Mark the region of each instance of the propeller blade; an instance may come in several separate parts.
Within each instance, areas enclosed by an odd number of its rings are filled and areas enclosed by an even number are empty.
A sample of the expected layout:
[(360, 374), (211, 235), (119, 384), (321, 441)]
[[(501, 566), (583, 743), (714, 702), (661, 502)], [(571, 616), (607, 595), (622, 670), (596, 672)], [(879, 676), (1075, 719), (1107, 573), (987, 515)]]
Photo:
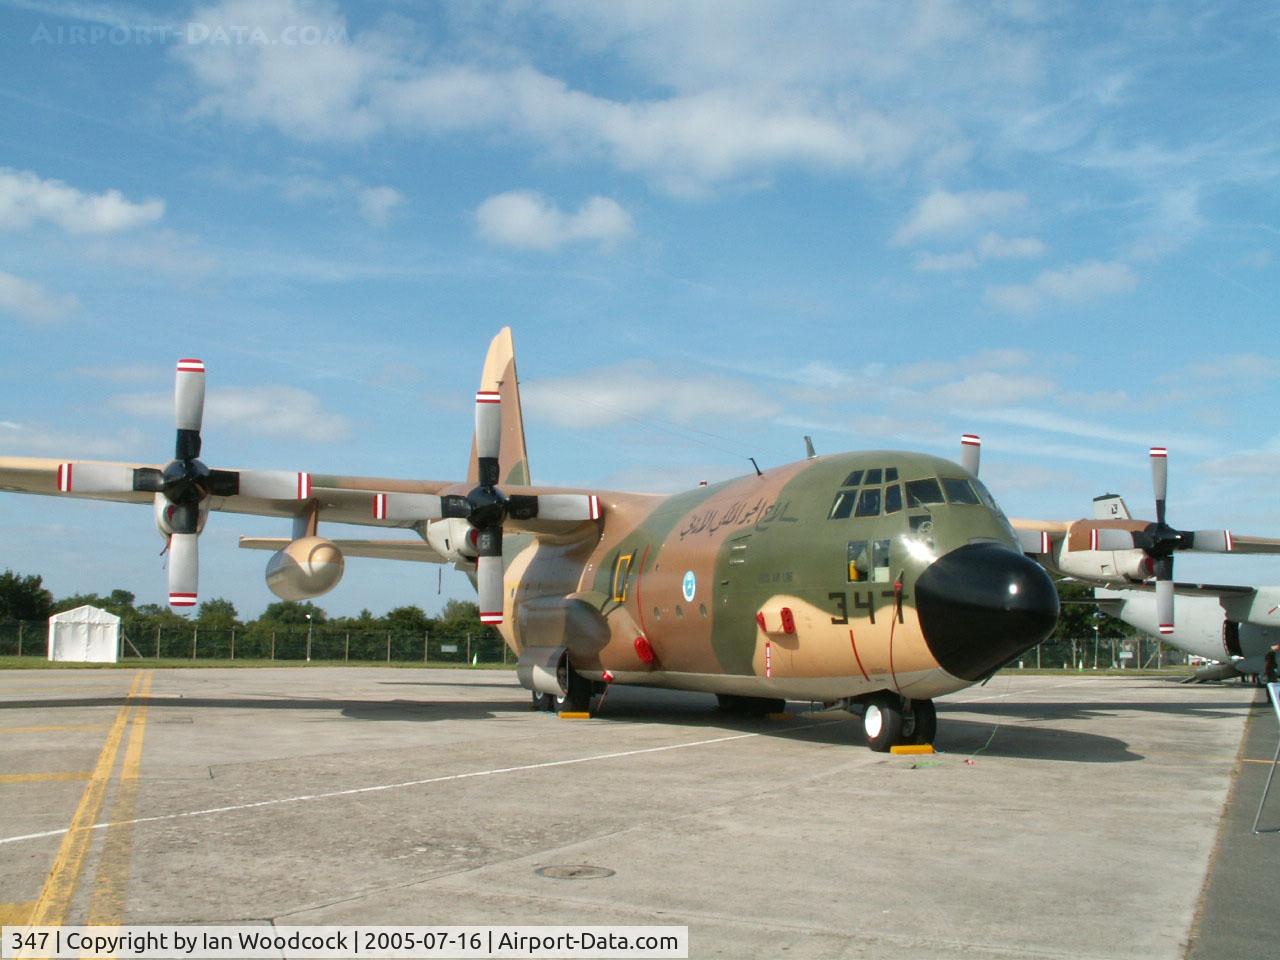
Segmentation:
[(1192, 544), (1187, 549), (1196, 552), (1229, 553), (1234, 551), (1234, 541), (1230, 530), (1217, 529), (1219, 530), (1202, 530), (1194, 531), (1192, 535)]
[(447, 495), (441, 497), (441, 513), (444, 518), (450, 518), (465, 519), (471, 515), (471, 505), (467, 497), (458, 495)]
[(981, 445), (981, 440), (979, 436), (971, 434), (964, 434), (961, 439), (960, 465), (976, 477), (979, 472)]
[(1168, 472), (1167, 455), (1167, 447), (1151, 447), (1149, 452), (1152, 472), (1157, 524), (1163, 526), (1165, 522), (1165, 512), (1167, 493), (1167, 478)]
[(263, 499), (286, 500), (310, 500), (312, 489), (312, 478), (310, 473), (303, 472), (245, 470), (238, 472), (238, 495)]
[(1156, 605), (1158, 630), (1161, 635), (1171, 634), (1174, 629), (1174, 602), (1173, 559), (1169, 556), (1154, 558), (1153, 567), (1156, 583)]
[[(494, 555), (482, 553), (477, 560), (477, 586), (481, 623), (488, 625), (500, 625), (503, 621), (503, 595), (504, 591), (503, 574), (503, 562), (500, 554)], [(482, 534), (481, 541), (485, 540)]]
[(1051, 542), (1048, 531), (1026, 530), (1020, 529), (1017, 532), (1022, 552), (1029, 555), (1046, 555), (1051, 553)]
[(378, 493), (373, 496), (373, 516), (378, 520), (401, 521), (436, 520), (443, 518), (442, 500), (440, 496), (412, 494), (390, 494)]
[(134, 468), (126, 465), (104, 464), (85, 462), (67, 462), (59, 465), (57, 473), (58, 491), (65, 493), (118, 493), (134, 491)]
[(169, 604), (174, 607), (194, 607), (197, 601), (198, 583), (198, 536), (194, 533), (175, 533), (170, 536), (169, 547), (168, 570)]
[(577, 521), (598, 520), (601, 515), (600, 499), (595, 495), (555, 494), (544, 494), (537, 498), (537, 518), (545, 520)]
[(481, 390), (476, 393), (476, 435), (477, 457), (482, 458), (498, 458), (500, 449), (501, 421), (501, 398), (499, 392)]
[(190, 460), (199, 456), (201, 443), (200, 439), (205, 393), (205, 366), (200, 359), (185, 358), (178, 361), (175, 379), (175, 420), (178, 433), (175, 456), (176, 460)]

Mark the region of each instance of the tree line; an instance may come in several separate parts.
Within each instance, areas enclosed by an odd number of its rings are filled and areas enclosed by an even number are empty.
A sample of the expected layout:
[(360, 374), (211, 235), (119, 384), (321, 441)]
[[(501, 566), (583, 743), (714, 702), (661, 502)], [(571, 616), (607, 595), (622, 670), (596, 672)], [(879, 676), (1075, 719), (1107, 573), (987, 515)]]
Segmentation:
[[(367, 608), (354, 617), (332, 617), (315, 602), (278, 601), (269, 605), (258, 618), (243, 620), (230, 600), (215, 597), (201, 603), (191, 616), (183, 616), (160, 604), (137, 604), (134, 592), (116, 588), (106, 595), (87, 593), (57, 598), (44, 586), (41, 575), (23, 575), (7, 569), (0, 576), (0, 624), (9, 624), (10, 630), (0, 632), (0, 653), (12, 653), (14, 626), (19, 623), (42, 625), (52, 615), (88, 604), (121, 617), (127, 650), (139, 656), (208, 657), (233, 655), (246, 658), (299, 659), (310, 653), (313, 659), (461, 660), (471, 658), (483, 662), (503, 661), (503, 642), (496, 632), (480, 622), (477, 604), (450, 599), (437, 616), (430, 616), (419, 606), (406, 604), (377, 617)], [(32, 636), (28, 652), (34, 652), (40, 641)]]

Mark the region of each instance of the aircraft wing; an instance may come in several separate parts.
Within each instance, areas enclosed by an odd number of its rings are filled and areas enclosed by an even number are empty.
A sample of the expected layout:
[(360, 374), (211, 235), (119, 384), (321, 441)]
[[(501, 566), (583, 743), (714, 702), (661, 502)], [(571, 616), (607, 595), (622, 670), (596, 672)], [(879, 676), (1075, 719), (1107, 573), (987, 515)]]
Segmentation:
[[(408, 481), (400, 479), (319, 474), (303, 474), (309, 487), (308, 496), (271, 497), (243, 494), (209, 497), (209, 510), (251, 515), (293, 518), (316, 507), (324, 521), (393, 528), (413, 527), (415, 520), (374, 517), (374, 493), (435, 495), (455, 484), (447, 481)], [(154, 496), (152, 492), (116, 489), (107, 491), (76, 488), (76, 475), (108, 476), (114, 474), (126, 477), (136, 470), (162, 470), (164, 465), (98, 461), (72, 461), (44, 458), (0, 457), (0, 491), (133, 503), (150, 504)], [(72, 479), (69, 490), (60, 489), (63, 468), (69, 466)], [(257, 476), (288, 477), (284, 471), (257, 471)], [(234, 471), (245, 476), (249, 471)], [(286, 482), (286, 491), (293, 490)]]
[[(332, 543), (347, 557), (355, 557), (438, 563), (445, 563), (449, 560), (423, 540), (383, 540), (333, 539)], [(275, 552), (288, 547), (292, 541), (288, 538), (270, 538), (241, 536), (239, 543), (240, 548), (264, 550)]]

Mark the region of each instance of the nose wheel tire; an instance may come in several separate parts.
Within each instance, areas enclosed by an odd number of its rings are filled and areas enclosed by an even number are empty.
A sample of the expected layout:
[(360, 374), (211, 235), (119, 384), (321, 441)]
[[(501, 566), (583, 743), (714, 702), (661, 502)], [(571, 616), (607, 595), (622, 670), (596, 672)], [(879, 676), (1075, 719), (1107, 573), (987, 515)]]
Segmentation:
[(862, 719), (868, 747), (875, 752), (887, 752), (895, 745), (919, 745), (932, 743), (936, 735), (937, 724), (935, 707), (931, 700), (907, 700), (897, 695), (885, 692), (872, 695), (867, 701)]
[(863, 725), (867, 740), (868, 747), (875, 752), (888, 752), (893, 745), (902, 743), (903, 712), (901, 698), (886, 693), (873, 695), (867, 702), (863, 716)]
[(592, 683), (571, 669), (567, 673), (567, 695), (553, 697), (553, 705), (551, 709), (555, 712), (589, 712), (593, 691)]

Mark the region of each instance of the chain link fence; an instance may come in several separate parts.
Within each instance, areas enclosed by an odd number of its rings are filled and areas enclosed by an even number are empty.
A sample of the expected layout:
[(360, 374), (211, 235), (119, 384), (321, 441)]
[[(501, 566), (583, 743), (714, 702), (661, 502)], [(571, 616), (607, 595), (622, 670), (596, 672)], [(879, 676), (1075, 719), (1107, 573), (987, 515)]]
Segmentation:
[[(121, 659), (158, 659), (357, 662), (479, 664), (509, 664), (511, 654), (499, 636), (491, 630), (460, 633), (413, 633), (382, 629), (351, 630), (321, 626), (267, 626), (254, 624), (232, 628), (215, 628), (198, 625), (160, 626), (124, 621), (121, 628)], [(0, 656), (48, 657), (48, 622), (0, 622)]]

